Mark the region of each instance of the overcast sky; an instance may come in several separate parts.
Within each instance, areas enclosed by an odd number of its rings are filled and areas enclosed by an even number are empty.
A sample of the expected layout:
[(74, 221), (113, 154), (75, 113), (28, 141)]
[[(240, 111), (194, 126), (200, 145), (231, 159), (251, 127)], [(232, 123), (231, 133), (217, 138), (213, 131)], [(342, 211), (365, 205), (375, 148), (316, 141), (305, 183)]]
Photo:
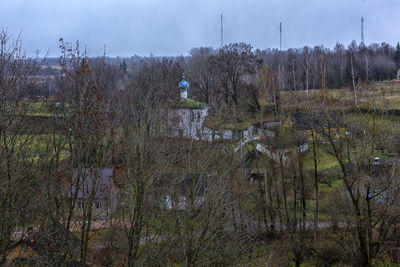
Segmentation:
[(111, 56), (154, 55), (159, 56), (186, 55), (191, 47), (208, 46), (218, 47), (220, 43), (220, 14), (224, 15), (224, 42), (246, 42), (259, 49), (279, 47), (279, 22), (283, 22), (283, 48), (321, 45), (332, 48), (338, 41), (347, 45), (353, 40), (360, 41), (360, 17), (365, 16), (365, 43), (376, 43), (387, 42), (393, 45), (400, 40), (399, 14), (400, 8), (400, 0), (186, 0), (0, 0), (0, 26), (14, 36), (22, 32), (23, 47), (32, 55), (36, 49), (40, 51), (42, 55), (48, 51), (51, 57), (59, 54), (58, 41), (61, 36), (70, 43), (80, 39), (81, 46), (85, 44), (91, 56), (102, 55), (105, 44), (107, 53)]

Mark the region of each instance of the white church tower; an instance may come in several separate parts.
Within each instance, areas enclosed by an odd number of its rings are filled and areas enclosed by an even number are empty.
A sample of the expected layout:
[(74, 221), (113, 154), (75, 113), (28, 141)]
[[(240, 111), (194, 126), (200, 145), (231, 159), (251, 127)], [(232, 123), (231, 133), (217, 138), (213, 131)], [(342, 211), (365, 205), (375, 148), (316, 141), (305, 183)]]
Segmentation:
[(180, 85), (178, 85), (181, 92), (180, 95), (181, 95), (181, 99), (186, 99), (188, 98), (188, 94), (189, 84), (185, 79), (185, 74), (182, 75), (182, 81), (178, 84)]
[(169, 137), (176, 137), (187, 138), (195, 140), (202, 140), (206, 139), (204, 132), (205, 128), (204, 127), (205, 118), (207, 117), (209, 108), (207, 104), (196, 101), (192, 99), (188, 98), (188, 94), (189, 84), (185, 79), (184, 73), (181, 80), (178, 85), (180, 92), (180, 99), (172, 103), (168, 111)]

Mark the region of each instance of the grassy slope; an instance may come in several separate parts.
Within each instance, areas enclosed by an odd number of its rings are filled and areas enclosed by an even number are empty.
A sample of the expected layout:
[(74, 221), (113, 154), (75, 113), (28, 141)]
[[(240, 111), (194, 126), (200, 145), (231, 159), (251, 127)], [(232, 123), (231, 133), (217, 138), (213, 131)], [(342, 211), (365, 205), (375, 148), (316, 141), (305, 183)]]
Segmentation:
[[(318, 171), (321, 171), (335, 167), (338, 167), (339, 165), (335, 157), (326, 151), (323, 147), (327, 145), (323, 145), (319, 148), (318, 155)], [(309, 149), (306, 153), (304, 159), (304, 167), (307, 169), (313, 170), (314, 168), (313, 152), (313, 148), (312, 145), (309, 145)]]

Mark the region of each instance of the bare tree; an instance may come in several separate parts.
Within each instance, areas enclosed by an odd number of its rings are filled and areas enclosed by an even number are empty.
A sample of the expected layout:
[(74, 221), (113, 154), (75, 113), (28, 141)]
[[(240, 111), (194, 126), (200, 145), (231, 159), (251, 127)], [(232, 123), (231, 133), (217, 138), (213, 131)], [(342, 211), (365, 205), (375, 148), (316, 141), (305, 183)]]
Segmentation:
[[(79, 229), (80, 239), (79, 253), (82, 265), (86, 264), (88, 257), (88, 249), (91, 236), (91, 227), (97, 216), (96, 209), (96, 199), (98, 198), (103, 169), (108, 167), (112, 159), (110, 150), (114, 141), (113, 125), (110, 121), (110, 106), (104, 94), (104, 90), (107, 86), (100, 72), (105, 69), (99, 67), (96, 72), (91, 61), (87, 56), (86, 52), (79, 49), (79, 42), (73, 47), (61, 39), (60, 47), (62, 51), (60, 62), (62, 72), (59, 78), (59, 92), (57, 106), (54, 112), (61, 136), (53, 135), (52, 142), (53, 148), (47, 164), (48, 168), (46, 195), (51, 204), (46, 212), (49, 217), (49, 221), (45, 220), (42, 223), (44, 228), (48, 224), (53, 225), (52, 228), (63, 233), (60, 241), (63, 246), (68, 247), (70, 237), (68, 232), (72, 229)], [(77, 257), (62, 249), (56, 253), (64, 254), (64, 259)], [(68, 154), (66, 161), (60, 158), (62, 150), (66, 150)]]
[[(398, 223), (399, 213), (397, 206), (398, 192), (394, 188), (398, 188), (399, 180), (396, 160), (381, 161), (375, 158), (378, 144), (386, 141), (388, 131), (377, 123), (377, 115), (373, 112), (355, 113), (358, 115), (341, 115), (345, 118), (346, 134), (340, 134), (343, 124), (332, 116), (324, 115), (327, 120), (327, 136), (330, 146), (328, 151), (334, 155), (340, 165), (346, 197), (342, 200), (342, 209), (347, 209), (342, 218), (347, 222), (347, 231), (342, 231), (349, 235), (353, 238), (348, 240), (349, 244), (349, 249), (356, 248), (355, 252), (357, 256), (355, 264), (361, 266), (370, 266), (372, 261), (381, 251), (388, 239), (388, 235)], [(374, 101), (369, 101), (372, 109)]]
[(199, 48), (195, 48), (190, 50), (190, 56), (188, 64), (188, 76), (192, 82), (191, 87), (193, 91), (193, 95), (196, 96), (199, 101), (206, 103), (215, 105), (217, 86), (217, 77), (212, 72), (210, 63), (209, 58), (215, 54), (215, 51), (211, 48), (205, 48), (201, 47)]
[(334, 49), (335, 61), (335, 65), (338, 70), (338, 87), (341, 88), (345, 83), (345, 78), (346, 62), (345, 47), (341, 44), (337, 43)]
[(38, 187), (36, 173), (37, 167), (33, 159), (29, 154), (29, 151), (34, 151), (33, 137), (25, 134), (30, 127), (27, 115), (30, 112), (31, 102), (23, 100), (26, 96), (26, 89), (30, 78), (36, 70), (38, 65), (36, 60), (26, 58), (25, 53), (22, 49), (20, 38), (13, 40), (3, 29), (0, 33), (0, 155), (1, 159), (0, 176), (0, 264), (3, 265), (11, 248), (15, 246), (13, 235), (17, 228), (22, 230), (25, 234), (26, 229), (34, 215), (29, 212), (31, 204), (28, 199), (33, 198), (34, 190)]
[(357, 79), (358, 75), (357, 62), (357, 47), (355, 42), (352, 42), (348, 49), (347, 55), (348, 57), (348, 61), (350, 65), (349, 68), (349, 73), (351, 78), (353, 94), (354, 98), (354, 103), (357, 104), (358, 102), (358, 96)]
[(280, 95), (278, 85), (278, 79), (277, 75), (274, 70), (270, 67), (263, 67), (260, 72), (259, 76), (260, 90), (262, 90), (262, 95), (264, 95), (267, 100), (268, 103), (272, 103), (275, 115), (279, 116), (280, 106)]
[[(158, 213), (152, 213), (157, 206), (149, 205), (149, 198), (154, 193), (156, 179), (167, 171), (174, 156), (173, 151), (169, 154), (168, 143), (164, 142), (166, 128), (163, 122), (162, 112), (163, 100), (158, 97), (153, 97), (156, 93), (157, 87), (137, 87), (133, 84), (126, 88), (124, 95), (125, 100), (121, 106), (121, 115), (125, 119), (123, 123), (124, 134), (120, 144), (122, 154), (124, 159), (122, 163), (122, 178), (124, 186), (124, 206), (122, 207), (122, 224), (128, 244), (127, 251), (127, 266), (134, 266), (140, 265), (140, 260), (139, 245), (146, 229), (150, 227), (149, 223)], [(147, 236), (147, 243), (154, 239), (158, 242), (157, 236)], [(160, 229), (156, 228), (156, 235), (161, 236)]]
[(367, 46), (363, 43), (361, 43), (360, 46), (359, 51), (363, 60), (364, 66), (365, 79), (368, 83), (369, 82), (370, 76), (370, 72), (372, 68), (370, 58), (370, 51)]
[(252, 47), (250, 45), (243, 43), (236, 43), (234, 44), (226, 45), (222, 48), (219, 51), (216, 55), (210, 58), (213, 69), (218, 76), (220, 80), (223, 91), (221, 92), (226, 105), (228, 106), (233, 105), (236, 110), (236, 115), (239, 119), (241, 116), (240, 111), (243, 101), (246, 97), (246, 93), (244, 84), (255, 74), (258, 61), (256, 57), (252, 51)]
[(309, 87), (311, 71), (311, 61), (310, 56), (311, 58), (310, 52), (310, 48), (306, 46), (302, 49), (302, 64), (304, 75), (305, 85), (305, 89), (307, 93), (307, 99), (309, 96)]
[(298, 66), (297, 59), (297, 53), (293, 49), (289, 49), (287, 53), (288, 53), (288, 61), (291, 77), (291, 85), (292, 83), (291, 89), (295, 91), (297, 90), (297, 64)]

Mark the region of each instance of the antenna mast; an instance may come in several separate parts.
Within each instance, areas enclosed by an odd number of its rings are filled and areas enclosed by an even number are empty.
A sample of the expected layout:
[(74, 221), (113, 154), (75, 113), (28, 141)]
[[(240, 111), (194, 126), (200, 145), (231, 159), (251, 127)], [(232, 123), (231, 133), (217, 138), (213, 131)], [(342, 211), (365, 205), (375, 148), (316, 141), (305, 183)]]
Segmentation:
[(364, 44), (364, 17), (361, 17), (361, 43)]
[(221, 13), (221, 47), (223, 47), (223, 16)]
[(280, 35), (280, 52), (282, 48), (282, 24), (280, 21), (280, 29), (279, 27)]

